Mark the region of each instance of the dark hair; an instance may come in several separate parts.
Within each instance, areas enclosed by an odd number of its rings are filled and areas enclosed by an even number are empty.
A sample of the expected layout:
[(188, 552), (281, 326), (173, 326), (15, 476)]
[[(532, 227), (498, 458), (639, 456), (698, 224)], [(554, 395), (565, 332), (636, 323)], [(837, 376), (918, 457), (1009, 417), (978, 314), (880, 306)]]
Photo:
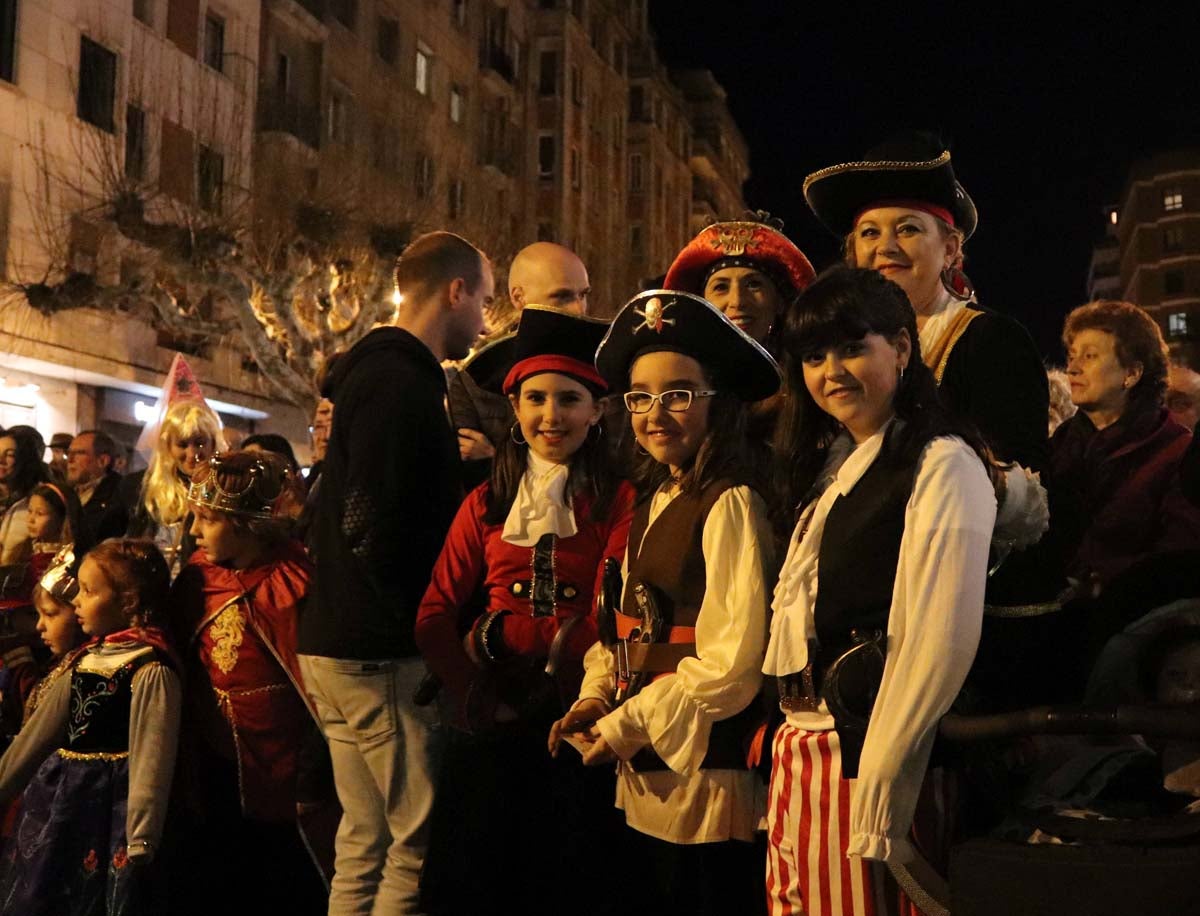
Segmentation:
[(869, 333), (879, 334), (893, 343), (906, 331), (913, 350), (892, 402), (897, 416), (906, 422), (894, 441), (896, 459), (905, 462), (914, 461), (931, 438), (952, 435), (962, 438), (978, 454), (991, 475), (994, 463), (979, 434), (966, 424), (952, 417), (940, 403), (935, 377), (922, 360), (915, 313), (903, 289), (874, 270), (837, 266), (824, 271), (802, 294), (795, 309), (788, 314), (783, 338), (791, 397), (787, 398), (775, 435), (775, 483), (781, 494), (779, 523), (784, 523), (807, 497), (826, 460), (827, 450), (841, 429), (840, 423), (816, 404), (808, 392), (803, 373), (803, 355), (864, 338)]
[(81, 508), (78, 498), (72, 489), (54, 484), (42, 483), (35, 486), (30, 493), (30, 497), (37, 496), (46, 501), (59, 520), (60, 528), (59, 540), (63, 543), (78, 543), (83, 536), (83, 527), (81, 523)]
[(284, 436), (273, 433), (262, 433), (252, 435), (244, 439), (241, 444), (241, 450), (245, 450), (253, 446), (257, 446), (264, 451), (280, 456), (286, 460), (289, 468), (292, 472), (298, 471), (299, 466), (290, 443)]
[(1082, 331), (1092, 329), (1107, 332), (1114, 337), (1116, 358), (1122, 367), (1127, 369), (1138, 363), (1142, 366), (1142, 374), (1138, 381), (1128, 392), (1128, 401), (1159, 407), (1163, 405), (1168, 385), (1169, 352), (1158, 325), (1145, 310), (1131, 303), (1117, 300), (1098, 300), (1078, 307), (1071, 311), (1065, 320), (1062, 338), (1065, 345), (1069, 346), (1076, 335)]
[(156, 625), (166, 609), (170, 585), (170, 573), (166, 562), (157, 546), (150, 540), (127, 538), (114, 538), (103, 541), (85, 555), (99, 565), (114, 589), (124, 597), (136, 596), (141, 625)]
[(50, 480), (49, 472), (42, 459), (45, 449), (44, 439), (34, 428), (26, 425), (16, 425), (7, 429), (2, 436), (14, 439), (16, 453), (14, 470), (8, 481), (9, 492), (8, 503), (13, 503), (27, 496), (35, 485)]
[[(766, 453), (748, 434), (750, 405), (726, 391), (720, 375), (701, 362), (701, 373), (706, 384), (719, 392), (711, 398), (705, 437), (691, 462), (677, 481), (680, 493), (699, 493), (720, 479), (748, 484), (761, 491), (766, 487)], [(670, 468), (638, 450), (636, 436), (630, 435), (627, 440), (634, 454), (627, 458), (639, 498), (647, 498), (671, 477)], [(630, 363), (631, 369), (641, 354), (637, 354)], [(695, 359), (692, 354), (682, 353)]]
[[(580, 447), (571, 457), (565, 493), (568, 500), (572, 501), (577, 494), (586, 494), (591, 502), (590, 521), (602, 521), (611, 509), (620, 481), (619, 475), (614, 471), (609, 450), (603, 438), (603, 416), (592, 433), (591, 429)], [(504, 523), (516, 497), (522, 479), (527, 467), (527, 446), (518, 444), (509, 436), (505, 437), (497, 449), (490, 474), (484, 519), (486, 524), (497, 525)], [(518, 396), (524, 384), (528, 379), (522, 381), (517, 391)], [(584, 385), (592, 396), (597, 398), (588, 385)]]
[(92, 451), (97, 455), (106, 455), (115, 461), (118, 454), (118, 446), (114, 439), (106, 432), (96, 429), (87, 429), (77, 434), (76, 438), (88, 435), (93, 437)]
[(482, 280), (485, 257), (481, 251), (460, 236), (446, 231), (435, 231), (420, 236), (409, 245), (397, 260), (393, 277), (396, 289), (404, 296), (415, 301), (424, 301), (436, 290), (459, 278), (463, 279), (469, 292), (474, 293)]

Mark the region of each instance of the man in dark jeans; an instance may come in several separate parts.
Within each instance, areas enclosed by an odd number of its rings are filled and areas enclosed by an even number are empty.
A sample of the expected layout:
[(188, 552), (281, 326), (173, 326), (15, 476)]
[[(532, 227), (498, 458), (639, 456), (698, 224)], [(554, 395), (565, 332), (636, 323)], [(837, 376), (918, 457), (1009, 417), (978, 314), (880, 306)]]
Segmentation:
[(338, 796), (345, 813), (338, 831), (329, 914), (401, 914), (417, 912), (417, 886), (427, 838), (427, 822), (433, 799), (434, 709), (414, 707), (411, 699), (424, 671), (413, 635), (416, 612), (462, 494), (459, 450), (444, 409), (446, 386), (440, 360), (463, 357), (483, 327), (483, 307), (493, 298), (493, 270), (483, 253), (457, 235), (437, 231), (415, 239), (396, 263), (395, 281), (400, 300), (393, 323), (374, 329), (337, 361), (326, 384), (335, 407), (312, 535), (318, 563), (314, 593), (300, 618), (298, 640), (305, 685), (314, 698), (331, 751)]

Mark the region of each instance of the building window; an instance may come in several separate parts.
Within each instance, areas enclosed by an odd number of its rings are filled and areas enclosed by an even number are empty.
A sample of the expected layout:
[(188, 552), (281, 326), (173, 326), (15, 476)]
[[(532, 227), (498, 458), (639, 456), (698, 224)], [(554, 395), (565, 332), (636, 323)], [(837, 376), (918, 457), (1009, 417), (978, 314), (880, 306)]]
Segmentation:
[(623, 118), (622, 114), (618, 113), (613, 115), (612, 120), (612, 139), (614, 148), (618, 149), (622, 146), (623, 123)]
[(644, 254), (643, 235), (641, 225), (634, 224), (630, 226), (630, 254), (636, 257), (640, 257)]
[(573, 188), (578, 190), (581, 186), (581, 158), (578, 148), (572, 147), (570, 153), (570, 174), (571, 184)]
[(207, 66), (219, 72), (223, 72), (223, 65), (225, 53), (224, 43), (225, 39), (225, 23), (224, 19), (210, 12), (205, 16), (204, 49), (204, 61)]
[(452, 85), (450, 89), (450, 118), (453, 123), (460, 124), (463, 122), (465, 111), (465, 97), (463, 88), (458, 85)]
[(417, 196), (421, 199), (426, 199), (432, 191), (433, 183), (433, 160), (427, 155), (420, 155), (416, 162), (415, 181)]
[(460, 28), (465, 28), (467, 21), (467, 0), (453, 0), (453, 20), (456, 26)]
[(153, 0), (133, 0), (132, 10), (134, 18), (145, 25), (153, 28)]
[(577, 105), (582, 105), (584, 100), (583, 83), (583, 79), (580, 67), (574, 64), (571, 68), (571, 89), (572, 101)]
[(546, 222), (539, 222), (537, 225), (537, 241), (555, 241), (553, 224)]
[(327, 122), (327, 131), (329, 139), (344, 145), (349, 145), (352, 134), (352, 122), (351, 99), (345, 91), (336, 87), (331, 89), (328, 105)]
[(1170, 188), (1163, 191), (1163, 209), (1168, 212), (1181, 210), (1183, 207), (1183, 197), (1182, 190), (1178, 188)]
[(124, 173), (127, 178), (136, 181), (144, 180), (146, 176), (146, 123), (145, 112), (137, 106), (127, 104), (125, 126), (125, 150)]
[(624, 43), (619, 41), (614, 44), (613, 53), (613, 64), (614, 68), (619, 74), (624, 75), (625, 69), (625, 59), (626, 55)]
[(451, 220), (462, 218), (465, 214), (464, 201), (465, 186), (463, 180), (457, 179), (449, 184), (448, 215)]
[(556, 141), (553, 134), (541, 134), (538, 139), (538, 173), (540, 178), (552, 178), (555, 172), (556, 156)]
[(398, 59), (399, 45), (399, 23), (394, 19), (381, 16), (377, 18), (376, 41), (376, 52), (379, 58), (389, 65), (395, 65)]
[(1183, 250), (1183, 230), (1181, 226), (1169, 226), (1164, 228), (1163, 233), (1163, 250), (1167, 253), (1177, 253)]
[(286, 53), (279, 53), (276, 62), (276, 88), (278, 101), (282, 102), (286, 99), (290, 85), (290, 59)]
[(643, 159), (642, 155), (635, 153), (630, 156), (629, 163), (629, 190), (632, 192), (641, 192), (644, 186)]
[(111, 133), (115, 130), (113, 110), (115, 96), (117, 55), (86, 37), (81, 37), (79, 80), (77, 100), (77, 114), (80, 119)]
[(197, 161), (197, 172), (198, 202), (203, 209), (215, 214), (220, 214), (222, 210), (224, 170), (224, 160), (222, 155), (205, 146), (200, 145)]
[(572, 15), (577, 19), (581, 21), (584, 19), (585, 11), (583, 0), (570, 0), (570, 10)]
[(542, 51), (539, 56), (539, 68), (538, 91), (541, 96), (554, 96), (557, 92), (558, 57), (556, 52), (550, 51)]
[(355, 27), (357, 16), (357, 0), (331, 0), (330, 8), (336, 20), (348, 29), (353, 30)]
[(1182, 271), (1168, 271), (1164, 273), (1164, 295), (1169, 297), (1179, 295), (1184, 292), (1184, 277)]
[[(17, 5), (17, 0), (0, 0), (0, 79), (10, 82), (15, 82), (15, 44)], [(0, 250), (0, 268), (2, 268), (4, 252)]]
[(1168, 319), (1168, 334), (1172, 337), (1183, 337), (1188, 335), (1188, 313), (1183, 312), (1169, 314)]
[(633, 121), (641, 121), (644, 117), (645, 101), (644, 88), (641, 86), (632, 86), (629, 91), (629, 118)]
[(1107, 218), (1110, 225), (1115, 226), (1118, 224), (1119, 218), (1119, 210), (1115, 207), (1110, 207), (1107, 212)]
[(415, 88), (420, 94), (429, 96), (431, 88), (432, 51), (423, 44), (419, 44), (416, 51), (415, 66)]

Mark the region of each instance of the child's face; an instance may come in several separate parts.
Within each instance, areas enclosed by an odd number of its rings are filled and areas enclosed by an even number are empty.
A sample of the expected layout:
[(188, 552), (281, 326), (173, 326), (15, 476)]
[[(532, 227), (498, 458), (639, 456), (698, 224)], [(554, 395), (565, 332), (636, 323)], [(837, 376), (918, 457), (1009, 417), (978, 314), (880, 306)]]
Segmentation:
[(248, 532), (238, 528), (230, 515), (193, 504), (193, 522), (190, 533), (196, 538), (197, 547), (203, 548), (212, 563), (237, 569), (247, 567), (260, 550), (260, 541)]
[(1191, 641), (1173, 649), (1165, 655), (1157, 679), (1156, 699), (1160, 702), (1175, 705), (1192, 705), (1200, 703), (1200, 641)]
[(116, 590), (101, 566), (90, 558), (84, 558), (78, 575), (79, 591), (74, 601), (75, 615), (84, 633), (89, 636), (104, 636), (129, 626), (136, 607), (126, 608), (126, 597)]
[(55, 657), (61, 657), (82, 642), (82, 633), (72, 605), (57, 601), (45, 594), (40, 594), (35, 602), (37, 614), (36, 629), (42, 640)]
[[(638, 442), (657, 462), (667, 465), (675, 475), (695, 457), (708, 435), (708, 419), (711, 402), (710, 397), (694, 397), (687, 411), (668, 411), (656, 400), (648, 413), (631, 414), (632, 429)], [(711, 388), (698, 361), (691, 357), (674, 351), (658, 351), (643, 355), (632, 364), (629, 390), (660, 394), (665, 391), (685, 389), (700, 391)]]
[(39, 495), (34, 494), (29, 497), (27, 520), (27, 532), (29, 537), (34, 540), (52, 540), (59, 536), (61, 526), (54, 511), (49, 502)]

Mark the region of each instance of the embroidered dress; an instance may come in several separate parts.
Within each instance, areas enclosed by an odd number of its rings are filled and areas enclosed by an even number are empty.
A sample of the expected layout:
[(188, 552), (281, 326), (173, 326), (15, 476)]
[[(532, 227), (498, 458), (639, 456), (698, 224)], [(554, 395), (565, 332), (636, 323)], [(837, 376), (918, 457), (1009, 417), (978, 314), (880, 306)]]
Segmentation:
[(174, 762), (178, 722), (179, 681), (162, 652), (153, 646), (133, 640), (92, 646), (80, 657), (69, 678), (60, 677), (48, 687), (30, 721), (0, 762), (0, 798), (10, 797), (33, 776), (22, 798), (22, 815), (4, 861), (0, 889), (0, 913), (24, 916), (81, 916), (150, 913), (143, 895), (147, 866), (135, 864), (128, 855), (129, 843), (158, 848)]

